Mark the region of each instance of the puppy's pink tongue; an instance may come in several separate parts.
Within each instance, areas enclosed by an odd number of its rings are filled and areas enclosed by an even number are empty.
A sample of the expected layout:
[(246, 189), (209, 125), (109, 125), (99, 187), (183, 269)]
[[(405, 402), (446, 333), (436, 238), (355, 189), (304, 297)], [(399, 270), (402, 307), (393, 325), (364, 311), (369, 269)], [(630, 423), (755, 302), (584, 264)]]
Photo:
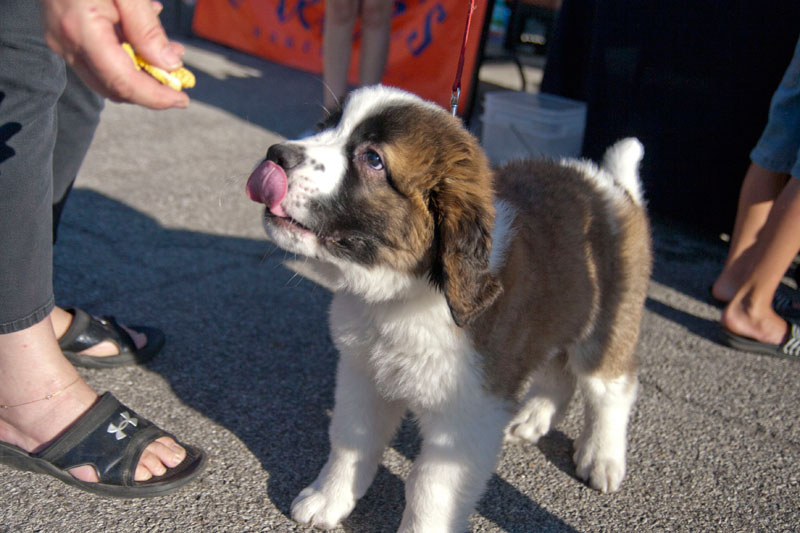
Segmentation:
[(247, 182), (246, 191), (250, 199), (256, 202), (265, 204), (274, 215), (281, 217), (288, 216), (280, 205), (287, 193), (288, 187), (286, 175), (283, 169), (278, 165), (271, 161), (263, 161), (252, 173)]

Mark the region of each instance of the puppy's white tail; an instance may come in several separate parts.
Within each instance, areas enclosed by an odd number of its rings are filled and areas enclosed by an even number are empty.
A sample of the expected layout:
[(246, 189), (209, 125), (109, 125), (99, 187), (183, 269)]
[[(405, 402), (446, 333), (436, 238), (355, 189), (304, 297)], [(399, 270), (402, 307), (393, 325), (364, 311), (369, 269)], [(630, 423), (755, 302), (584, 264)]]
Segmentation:
[(643, 205), (643, 197), (641, 184), (638, 173), (638, 168), (644, 154), (643, 145), (635, 138), (627, 138), (617, 142), (606, 151), (603, 161), (603, 169), (613, 177), (616, 184), (626, 190), (636, 204)]

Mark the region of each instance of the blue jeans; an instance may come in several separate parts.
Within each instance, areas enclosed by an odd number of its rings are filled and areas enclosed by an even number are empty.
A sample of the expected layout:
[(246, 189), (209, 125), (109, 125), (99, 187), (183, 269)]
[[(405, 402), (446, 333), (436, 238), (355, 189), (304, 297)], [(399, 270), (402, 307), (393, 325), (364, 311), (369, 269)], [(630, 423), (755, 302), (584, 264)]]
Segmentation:
[(800, 178), (800, 40), (798, 40), (793, 57), (778, 88), (773, 95), (770, 106), (768, 122), (761, 137), (750, 155), (752, 162), (768, 170), (783, 173), (788, 173), (796, 178)]
[(57, 54), (51, 51), (44, 41), (40, 22), (39, 3), (33, 0), (1, 0), (0, 5), (0, 134), (0, 334), (25, 329), (44, 319), (53, 308), (53, 243), (60, 213), (76, 175), (91, 142), (104, 100), (86, 87)]

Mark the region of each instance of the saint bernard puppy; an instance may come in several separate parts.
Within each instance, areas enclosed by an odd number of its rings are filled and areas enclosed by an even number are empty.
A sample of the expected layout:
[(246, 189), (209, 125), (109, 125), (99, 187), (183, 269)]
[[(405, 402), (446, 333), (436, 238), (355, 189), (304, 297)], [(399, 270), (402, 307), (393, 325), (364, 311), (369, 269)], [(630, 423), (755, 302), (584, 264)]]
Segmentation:
[(637, 170), (644, 151), (637, 139), (626, 139), (609, 148), (601, 167), (586, 161), (521, 160), (492, 171), (476, 139), (445, 109), (398, 89), (376, 86), (353, 91), (340, 113), (333, 114), (313, 137), (272, 145), (247, 182), (249, 198), (266, 205), (264, 223), (267, 233), (280, 248), (306, 257), (334, 293), (330, 311), (330, 334), (339, 351), (334, 408), (329, 431), (331, 452), (318, 477), (295, 498), (291, 510), (293, 520), (321, 528), (333, 528), (348, 516), (374, 479), (383, 451), (408, 409), (418, 423), (423, 442), (406, 483), (406, 504), (400, 532), (455, 532), (467, 529), (468, 518), (493, 471), (504, 440), (536, 442), (560, 421), (576, 388), (583, 394), (585, 422), (574, 452), (577, 475), (602, 492), (617, 491), (625, 474), (627, 421), (637, 393), (635, 349), (651, 266), (650, 235)]

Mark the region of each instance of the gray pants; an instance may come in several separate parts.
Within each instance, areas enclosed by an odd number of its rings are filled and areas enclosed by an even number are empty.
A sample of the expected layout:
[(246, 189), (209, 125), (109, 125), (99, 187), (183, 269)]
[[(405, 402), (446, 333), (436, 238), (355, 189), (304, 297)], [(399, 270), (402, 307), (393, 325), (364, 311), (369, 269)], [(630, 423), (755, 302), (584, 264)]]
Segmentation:
[(1, 0), (0, 5), (0, 334), (22, 330), (44, 319), (53, 308), (53, 244), (60, 214), (95, 131), (103, 105), (102, 98), (87, 88), (56, 54), (47, 47), (42, 36), (38, 2), (31, 0)]

